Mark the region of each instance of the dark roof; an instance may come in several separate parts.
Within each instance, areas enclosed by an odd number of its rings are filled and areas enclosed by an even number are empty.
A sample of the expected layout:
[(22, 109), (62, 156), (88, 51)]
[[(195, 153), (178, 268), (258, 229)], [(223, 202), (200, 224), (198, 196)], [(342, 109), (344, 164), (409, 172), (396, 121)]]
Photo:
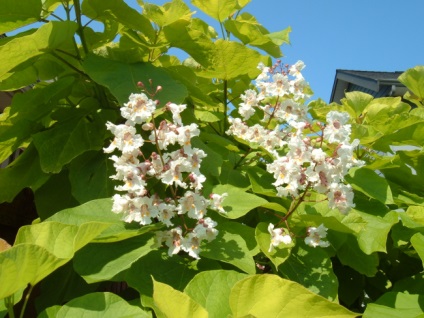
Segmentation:
[(330, 102), (339, 102), (342, 97), (343, 99), (345, 92), (349, 86), (361, 87), (366, 91), (378, 93), (383, 88), (401, 88), (402, 92), (407, 89), (398, 81), (398, 77), (404, 72), (400, 71), (389, 72), (377, 71), (346, 70), (337, 69), (332, 91)]
[(367, 78), (378, 81), (383, 81), (388, 80), (397, 81), (398, 77), (404, 72), (402, 71), (387, 72), (379, 71), (370, 71), (348, 70), (341, 70), (339, 69), (335, 71), (337, 72), (341, 72), (347, 74), (351, 74), (351, 75), (360, 77)]

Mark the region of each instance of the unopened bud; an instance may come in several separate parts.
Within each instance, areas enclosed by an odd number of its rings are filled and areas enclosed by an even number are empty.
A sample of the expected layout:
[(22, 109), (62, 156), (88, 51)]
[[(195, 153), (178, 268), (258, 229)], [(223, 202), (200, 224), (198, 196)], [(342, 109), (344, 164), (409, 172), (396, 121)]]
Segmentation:
[(143, 88), (144, 88), (144, 86), (143, 82), (139, 81), (138, 80), (137, 85), (138, 87)]
[(157, 86), (156, 91), (156, 93), (161, 91), (162, 90), (162, 86), (158, 85), (160, 86)]
[(142, 129), (145, 131), (149, 131), (153, 130), (154, 127), (153, 123), (146, 123), (142, 125)]

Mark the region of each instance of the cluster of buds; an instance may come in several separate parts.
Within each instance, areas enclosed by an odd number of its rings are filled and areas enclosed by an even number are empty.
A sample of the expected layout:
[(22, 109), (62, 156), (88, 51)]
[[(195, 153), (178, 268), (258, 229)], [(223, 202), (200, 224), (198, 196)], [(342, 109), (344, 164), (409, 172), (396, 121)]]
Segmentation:
[[(126, 119), (125, 123), (117, 125), (108, 122), (107, 127), (115, 137), (110, 146), (104, 149), (107, 154), (118, 150), (122, 155), (111, 155), (117, 173), (110, 177), (123, 183), (114, 189), (123, 193), (113, 195), (113, 212), (120, 214), (125, 222), (137, 222), (143, 225), (160, 222), (167, 226), (170, 230), (157, 232), (157, 245), (160, 246), (164, 243), (168, 248), (169, 255), (177, 254), (181, 249), (194, 258), (199, 258), (200, 244), (203, 240), (212, 241), (217, 235), (216, 222), (206, 216), (208, 208), (225, 214), (222, 204), (225, 195), (212, 194), (208, 200), (201, 194), (202, 184), (206, 178), (200, 171), (201, 160), (207, 156), (203, 150), (191, 146), (191, 139), (200, 133), (197, 124), (182, 125), (181, 113), (187, 106), (170, 103), (166, 104), (166, 111), (170, 113), (171, 120), (163, 120), (156, 124), (154, 115), (158, 102), (149, 98), (145, 93), (130, 95), (129, 100), (121, 109), (121, 116)], [(163, 183), (163, 194), (159, 195), (157, 182)]]
[[(333, 111), (329, 112), (326, 119), (328, 123), (312, 123), (308, 115), (308, 107), (305, 103), (310, 90), (301, 73), (305, 65), (301, 61), (291, 66), (282, 67), (278, 64), (271, 68), (260, 65), (261, 73), (256, 80), (256, 90), (250, 89), (240, 96), (243, 102), (237, 107), (241, 118), (230, 118), (230, 126), (227, 133), (263, 148), (269, 153), (272, 160), (267, 163), (266, 168), (275, 178), (274, 185), (277, 191), (277, 195), (281, 197), (289, 196), (296, 199), (303, 193), (312, 189), (327, 196), (330, 208), (338, 209), (342, 213), (346, 213), (354, 206), (352, 188), (344, 183), (344, 177), (352, 166), (361, 166), (363, 162), (354, 158), (354, 151), (358, 144), (358, 140), (350, 142), (351, 127), (348, 123), (349, 119), (349, 114)], [(284, 229), (272, 229), (268, 229), (272, 237), (270, 250), (279, 242), (288, 242)], [(260, 124), (249, 126), (249, 118), (257, 112), (263, 113), (263, 118)], [(312, 127), (319, 127), (315, 131)]]

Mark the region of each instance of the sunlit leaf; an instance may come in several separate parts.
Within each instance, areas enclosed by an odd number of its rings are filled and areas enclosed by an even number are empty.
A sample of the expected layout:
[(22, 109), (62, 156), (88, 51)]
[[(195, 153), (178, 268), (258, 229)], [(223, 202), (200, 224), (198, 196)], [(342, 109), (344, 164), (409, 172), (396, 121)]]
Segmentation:
[(229, 297), (231, 289), (237, 281), (247, 277), (247, 275), (245, 274), (227, 270), (216, 270), (214, 271), (205, 271), (198, 274), (191, 280), (184, 290), (184, 292), (208, 311), (210, 318), (215, 317), (217, 318), (226, 317), (232, 313), (229, 304)]
[(228, 195), (223, 202), (223, 208), (227, 213), (223, 216), (233, 219), (239, 218), (247, 213), (251, 210), (264, 204), (268, 203), (266, 200), (260, 197), (253, 194), (248, 193), (238, 188), (231, 185), (225, 184), (227, 185), (219, 185), (213, 188), (213, 192), (219, 194), (227, 193)]
[(185, 317), (202, 318), (207, 318), (208, 314), (206, 310), (200, 305), (192, 299), (186, 294), (174, 289), (170, 286), (163, 283), (158, 282), (154, 280), (153, 282), (154, 288), (153, 296), (155, 304), (159, 309), (166, 317), (173, 318)]
[(422, 101), (424, 98), (424, 66), (416, 66), (416, 67), (409, 69), (402, 74), (399, 78), (399, 81), (405, 85), (408, 89)]
[(73, 37), (77, 27), (76, 23), (67, 21), (65, 22), (60, 22), (54, 21), (41, 26), (39, 29), (32, 34), (20, 37), (9, 39), (7, 43), (2, 46), (0, 40), (0, 56), (2, 56), (2, 62), (0, 65), (0, 81), (10, 70), (23, 63), (27, 63), (27, 65), (36, 57), (59, 48), (64, 51), (69, 50), (73, 50)]
[(343, 317), (349, 317), (353, 318), (358, 315), (337, 304), (329, 301), (324, 298), (313, 293), (297, 283), (283, 279), (275, 275), (256, 275), (242, 280), (236, 283), (233, 288), (230, 295), (230, 305), (234, 317), (332, 317), (342, 318)]
[(20, 27), (36, 22), (40, 19), (42, 5), (41, 0), (28, 0), (24, 2), (18, 2), (11, 0), (2, 0), (0, 3), (2, 9), (0, 13), (0, 34), (12, 31)]
[(240, 10), (250, 2), (250, 0), (191, 0), (192, 4), (197, 7), (210, 16), (219, 21), (222, 22), (226, 19), (231, 15), (237, 11)]

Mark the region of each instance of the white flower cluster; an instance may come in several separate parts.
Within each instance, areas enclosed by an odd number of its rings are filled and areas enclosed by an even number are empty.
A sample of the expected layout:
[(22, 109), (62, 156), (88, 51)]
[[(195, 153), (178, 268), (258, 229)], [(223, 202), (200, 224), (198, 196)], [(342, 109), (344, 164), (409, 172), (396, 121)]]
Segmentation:
[[(351, 186), (344, 184), (344, 177), (351, 167), (363, 165), (362, 161), (355, 159), (353, 153), (358, 144), (358, 140), (350, 142), (351, 127), (348, 123), (349, 114), (333, 111), (328, 113), (326, 126), (319, 122), (317, 131), (312, 130), (313, 125), (308, 117), (308, 107), (305, 103), (305, 99), (309, 98), (309, 88), (301, 72), (305, 65), (300, 61), (290, 67), (277, 72), (278, 64), (271, 68), (260, 65), (261, 73), (256, 80), (256, 90), (250, 89), (240, 96), (243, 102), (237, 107), (241, 118), (229, 118), (230, 126), (227, 133), (263, 148), (270, 153), (273, 160), (266, 165), (267, 171), (273, 175), (276, 181), (272, 184), (276, 187), (278, 197), (290, 196), (294, 199), (305, 191), (312, 189), (328, 197), (329, 206), (343, 213), (347, 213), (353, 205), (353, 192)], [(285, 229), (268, 229), (272, 237), (270, 250), (281, 242), (288, 242), (287, 234), (283, 234)], [(257, 112), (263, 113), (262, 124), (248, 125), (249, 118)], [(330, 149), (325, 152), (323, 149)]]
[(322, 223), (320, 226), (316, 227), (309, 227), (307, 231), (307, 236), (304, 240), (305, 244), (306, 244), (314, 248), (318, 246), (323, 247), (327, 247), (330, 245), (328, 241), (323, 240), (327, 235), (327, 230), (328, 230)]
[[(201, 195), (202, 184), (206, 178), (199, 170), (202, 159), (206, 157), (205, 151), (191, 146), (191, 138), (200, 134), (197, 124), (183, 126), (180, 114), (187, 106), (168, 103), (166, 107), (171, 112), (172, 121), (162, 120), (156, 127), (154, 116), (157, 102), (142, 94), (131, 94), (128, 102), (121, 109), (121, 116), (126, 119), (125, 124), (116, 125), (108, 122), (107, 127), (115, 136), (110, 146), (104, 149), (107, 154), (117, 150), (121, 151), (121, 156), (111, 155), (117, 173), (110, 177), (123, 182), (115, 189), (125, 193), (113, 195), (113, 213), (122, 214), (125, 222), (137, 222), (143, 225), (159, 222), (174, 228), (167, 231), (157, 232), (158, 246), (165, 244), (169, 248), (168, 252), (170, 256), (182, 250), (195, 258), (199, 258), (200, 244), (202, 240), (212, 241), (219, 233), (215, 228), (217, 223), (210, 218), (206, 217), (207, 209), (212, 209), (222, 213), (226, 213), (222, 207), (222, 202), (226, 195), (212, 194), (210, 200)], [(167, 197), (162, 198), (152, 190), (153, 186), (158, 180), (163, 184), (165, 189), (168, 193)], [(148, 155), (140, 149), (146, 143), (152, 144), (156, 149)], [(192, 228), (188, 227), (184, 215), (195, 223)], [(141, 131), (137, 133), (137, 126), (141, 126)], [(143, 138), (141, 134), (147, 134), (148, 138)]]

